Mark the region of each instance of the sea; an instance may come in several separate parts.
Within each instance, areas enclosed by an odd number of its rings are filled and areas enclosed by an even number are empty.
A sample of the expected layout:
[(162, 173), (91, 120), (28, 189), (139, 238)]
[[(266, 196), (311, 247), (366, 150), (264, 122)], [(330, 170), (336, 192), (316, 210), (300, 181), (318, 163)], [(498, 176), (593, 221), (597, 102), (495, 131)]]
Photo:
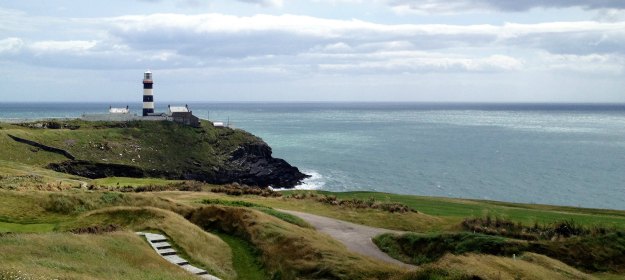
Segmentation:
[[(248, 131), (264, 139), (273, 148), (273, 155), (286, 160), (311, 176), (297, 188), (336, 191), (372, 191), (458, 198), (467, 198), (625, 210), (625, 104), (518, 104), (436, 103), (188, 103), (193, 113), (201, 118), (224, 122), (232, 127)], [(132, 111), (140, 113), (140, 104), (110, 103), (0, 103), (0, 119), (15, 121), (46, 118), (74, 118), (86, 113), (106, 113), (110, 105), (118, 107), (129, 105)], [(166, 112), (166, 105), (162, 103), (156, 110)]]

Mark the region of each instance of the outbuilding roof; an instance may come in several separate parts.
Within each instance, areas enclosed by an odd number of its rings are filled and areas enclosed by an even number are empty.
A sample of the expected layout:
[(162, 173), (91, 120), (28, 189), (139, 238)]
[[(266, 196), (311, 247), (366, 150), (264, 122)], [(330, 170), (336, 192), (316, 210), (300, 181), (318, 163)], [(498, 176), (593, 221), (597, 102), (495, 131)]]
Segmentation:
[(188, 106), (168, 106), (169, 110), (170, 113), (183, 112), (190, 112)]
[(111, 107), (110, 109), (109, 107), (109, 113), (114, 114), (125, 114), (129, 113), (129, 109), (127, 108), (115, 108)]

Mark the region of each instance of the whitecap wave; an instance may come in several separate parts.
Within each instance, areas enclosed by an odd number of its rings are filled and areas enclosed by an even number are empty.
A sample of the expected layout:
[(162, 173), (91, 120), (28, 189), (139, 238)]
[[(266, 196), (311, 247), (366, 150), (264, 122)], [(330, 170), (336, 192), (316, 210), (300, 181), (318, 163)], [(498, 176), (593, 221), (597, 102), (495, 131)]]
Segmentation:
[(319, 173), (313, 170), (301, 170), (305, 174), (309, 175), (311, 176), (303, 180), (301, 184), (298, 185), (291, 189), (283, 188), (277, 188), (269, 187), (270, 189), (275, 191), (294, 190), (317, 190), (322, 189), (325, 185), (325, 178)]

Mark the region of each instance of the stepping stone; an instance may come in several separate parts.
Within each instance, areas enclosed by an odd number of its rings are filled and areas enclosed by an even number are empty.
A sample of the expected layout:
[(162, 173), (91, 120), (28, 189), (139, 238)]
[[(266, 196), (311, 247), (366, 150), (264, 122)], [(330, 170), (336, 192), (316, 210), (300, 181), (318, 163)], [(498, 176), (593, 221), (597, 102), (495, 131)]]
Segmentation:
[(162, 242), (154, 244), (153, 243), (153, 247), (158, 250), (167, 249), (168, 249), (172, 248), (171, 244), (170, 244), (166, 242)]
[(160, 250), (157, 250), (158, 253), (163, 256), (174, 255), (176, 255), (176, 251), (173, 249), (164, 249)]
[(150, 240), (150, 242), (154, 244), (155, 243), (162, 243), (167, 241), (167, 239), (153, 239), (155, 240)]
[(180, 266), (184, 269), (193, 274), (195, 274), (197, 275), (201, 273), (206, 273), (206, 271), (204, 270), (191, 265), (183, 265), (185, 266)]
[(199, 275), (198, 274), (199, 278), (203, 279), (212, 280), (221, 280), (221, 279), (209, 274), (204, 274), (206, 275)]
[(164, 256), (162, 257), (171, 263), (181, 266), (189, 264), (189, 262), (176, 255), (167, 255), (169, 256)]
[(145, 236), (147, 240), (151, 243), (155, 243), (166, 242), (167, 240), (165, 236), (158, 234), (146, 233)]

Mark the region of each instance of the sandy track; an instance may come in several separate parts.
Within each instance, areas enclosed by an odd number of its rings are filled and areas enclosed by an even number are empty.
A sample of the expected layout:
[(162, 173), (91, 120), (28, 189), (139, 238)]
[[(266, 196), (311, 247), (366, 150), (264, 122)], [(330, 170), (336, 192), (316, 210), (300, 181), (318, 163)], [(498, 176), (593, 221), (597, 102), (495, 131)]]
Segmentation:
[(329, 235), (345, 245), (349, 250), (366, 256), (408, 268), (414, 268), (414, 266), (399, 261), (389, 256), (383, 252), (372, 242), (372, 238), (383, 233), (402, 233), (404, 232), (360, 225), (331, 218), (300, 212), (280, 209), (280, 211), (285, 212), (300, 217), (313, 226), (319, 231)]

